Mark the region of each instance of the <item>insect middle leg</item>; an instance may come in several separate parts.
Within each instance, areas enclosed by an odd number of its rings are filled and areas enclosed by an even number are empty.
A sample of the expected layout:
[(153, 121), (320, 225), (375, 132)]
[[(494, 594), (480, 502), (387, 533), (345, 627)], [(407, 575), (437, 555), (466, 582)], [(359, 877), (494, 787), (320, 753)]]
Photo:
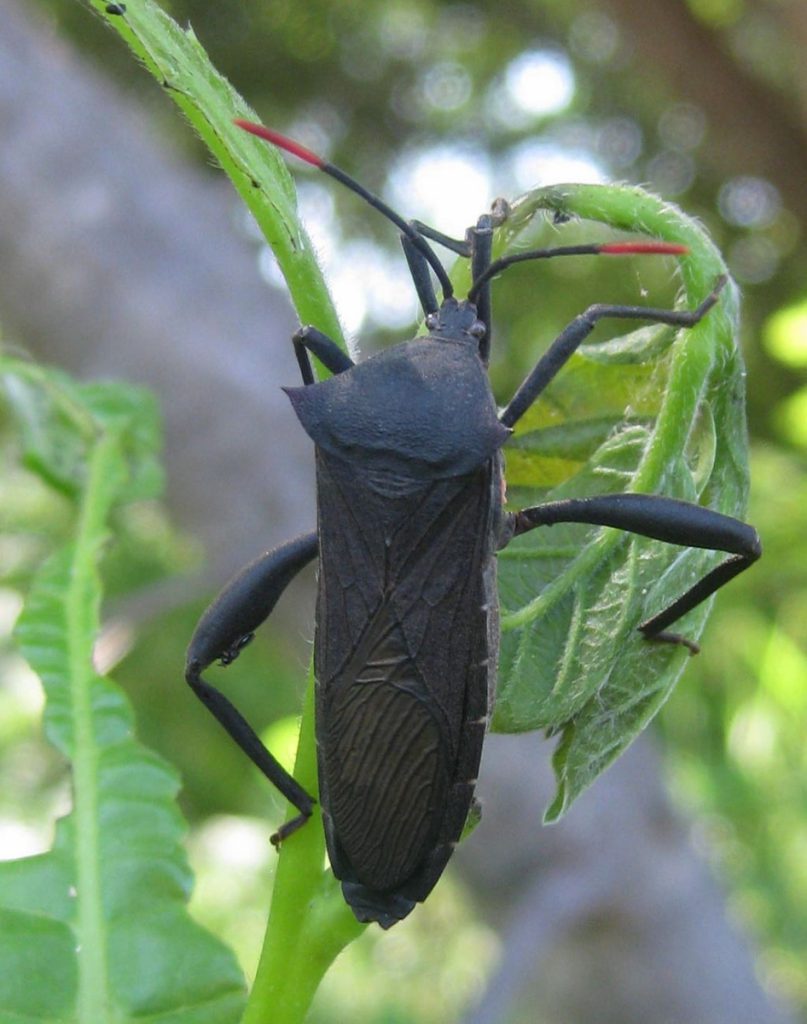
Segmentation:
[(521, 417), (554, 378), (594, 328), (599, 321), (606, 318), (627, 319), (639, 319), (689, 328), (695, 326), (715, 304), (728, 279), (721, 275), (712, 291), (695, 310), (673, 310), (634, 306), (595, 304), (573, 320), (553, 342), (521, 385), (499, 418), (505, 426), (512, 427)]
[(755, 529), (739, 520), (693, 503), (656, 495), (627, 493), (556, 501), (520, 510), (511, 519), (512, 536), (517, 536), (540, 526), (550, 526), (557, 523), (585, 523), (616, 528), (672, 544), (726, 552), (731, 556), (709, 572), (672, 603), (640, 624), (638, 628), (647, 639), (683, 644), (696, 654), (698, 646), (678, 633), (667, 632), (667, 627), (710, 596), (758, 559), (761, 554), (761, 544)]
[(226, 586), (202, 616), (191, 639), (186, 658), (185, 678), (197, 696), (264, 775), (300, 813), (285, 824), (271, 838), (275, 845), (305, 823), (312, 811), (314, 800), (270, 753), (241, 713), (220, 691), (203, 679), (201, 673), (216, 660), (229, 665), (252, 638), (255, 630), (269, 615), (288, 584), (318, 554), (317, 532), (310, 532), (259, 557), (239, 572)]
[[(755, 561), (762, 554), (759, 538), (752, 526), (702, 506), (656, 495), (615, 494), (552, 502), (517, 512), (510, 522), (513, 537), (539, 526), (578, 522), (612, 527), (674, 544), (727, 552), (730, 556), (662, 611), (641, 623), (638, 628), (647, 638), (685, 644), (694, 653), (698, 647), (676, 633), (667, 633), (667, 627), (699, 604)], [(695, 326), (716, 303), (727, 278), (719, 277), (712, 291), (695, 310), (667, 310), (634, 306), (594, 305), (570, 323), (551, 345), (522, 384), (499, 418), (509, 428), (515, 424), (562, 368), (601, 318), (641, 319), (685, 327)]]

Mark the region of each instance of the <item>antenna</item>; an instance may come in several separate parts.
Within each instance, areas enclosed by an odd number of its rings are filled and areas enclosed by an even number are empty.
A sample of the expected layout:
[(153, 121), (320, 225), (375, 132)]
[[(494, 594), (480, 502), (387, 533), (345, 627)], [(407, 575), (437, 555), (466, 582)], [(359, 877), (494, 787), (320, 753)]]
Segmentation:
[(440, 283), (445, 299), (453, 295), (453, 287), (446, 271), (433, 250), (421, 233), (382, 200), (367, 189), (341, 169), (326, 161), (299, 143), (273, 130), (258, 124), (237, 118), (234, 123), (244, 130), (275, 145), (317, 168), (341, 183), (363, 199), (399, 228), (402, 232), (422, 254), (434, 271)]
[(473, 282), (468, 295), (468, 300), (474, 303), (482, 286), (511, 265), (530, 260), (552, 258), (556, 256), (595, 254), (616, 255), (639, 254), (682, 255), (689, 252), (688, 247), (683, 244), (651, 241), (595, 243), (524, 251), (510, 254), (492, 262)]

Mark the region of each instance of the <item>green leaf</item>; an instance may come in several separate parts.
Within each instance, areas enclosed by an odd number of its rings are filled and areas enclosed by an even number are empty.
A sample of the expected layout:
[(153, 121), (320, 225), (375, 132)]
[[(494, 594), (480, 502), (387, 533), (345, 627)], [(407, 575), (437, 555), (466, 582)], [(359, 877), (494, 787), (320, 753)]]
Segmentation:
[(0, 357), (0, 369), (7, 407), (15, 420), (22, 443), (24, 463), (52, 487), (75, 500), (85, 486), (90, 451), (98, 439), (99, 431), (122, 425), (120, 439), (126, 471), (118, 501), (130, 501), (152, 497), (161, 493), (163, 485), (162, 469), (155, 455), (159, 448), (161, 436), (156, 401), (145, 389), (121, 385), (111, 386), (102, 382), (81, 383), (52, 368), (46, 370), (22, 360)]
[[(724, 557), (715, 553), (675, 547), (611, 530), (578, 525), (556, 525), (520, 537), (499, 555), (502, 632), (499, 689), (493, 727), (500, 732), (544, 729), (560, 736), (553, 761), (559, 789), (546, 817), (554, 821), (642, 730), (669, 695), (689, 657), (684, 647), (648, 643), (635, 629), (641, 621), (660, 610)], [(743, 364), (735, 342), (738, 310), (736, 290), (731, 281), (708, 316), (691, 331), (649, 327), (605, 343), (585, 345), (521, 422), (507, 452), (507, 478), (514, 507), (557, 498), (629, 491), (664, 494), (703, 504), (730, 515), (743, 515), (748, 487), (745, 447)], [(514, 206), (505, 241), (507, 247), (539, 211), (558, 212), (688, 245), (691, 253), (679, 261), (684, 289), (681, 305), (692, 309), (711, 291), (726, 266), (701, 228), (676, 208), (636, 188), (564, 185), (532, 192)], [(701, 634), (709, 609), (709, 601), (688, 614), (675, 628), (694, 640)]]
[(45, 735), (71, 766), (72, 810), (57, 823), (53, 848), (47, 853), (0, 864), (0, 1022), (8, 1024), (36, 1021), (107, 1024), (146, 1019), (173, 1024), (222, 1024), (239, 1019), (244, 1000), (243, 981), (232, 954), (186, 915), (191, 878), (181, 845), (184, 828), (175, 801), (180, 782), (169, 765), (136, 741), (131, 706), (116, 685), (93, 670), (93, 648), (99, 629), (101, 590), (98, 567), (108, 537), (110, 518), (117, 504), (152, 491), (159, 478), (153, 456), (159, 433), (153, 402), (140, 391), (117, 385), (77, 385), (62, 375), (3, 358), (0, 369), (11, 409), (23, 423), (28, 462), (47, 480), (76, 497), (76, 523), (73, 541), (54, 553), (37, 572), (15, 633), (21, 651), (40, 678), (46, 693)]

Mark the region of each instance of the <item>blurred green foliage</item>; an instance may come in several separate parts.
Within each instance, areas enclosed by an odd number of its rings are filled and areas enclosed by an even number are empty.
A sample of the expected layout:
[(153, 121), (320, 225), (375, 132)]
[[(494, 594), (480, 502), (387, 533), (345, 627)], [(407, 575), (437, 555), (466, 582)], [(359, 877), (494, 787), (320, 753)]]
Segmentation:
[[(748, 365), (753, 488), (749, 515), (763, 537), (764, 559), (719, 596), (704, 644), (660, 718), (675, 792), (697, 813), (703, 842), (731, 883), (732, 901), (762, 942), (765, 979), (807, 1011), (807, 781), (804, 740), (807, 696), (807, 468), (805, 243), (800, 218), (777, 183), (710, 160), (723, 132), (692, 99), (679, 96), (664, 66), (651, 75), (626, 42), (626, 30), (607, 2), (521, 0), (501, 9), (481, 2), (315, 3), (178, 0), (164, 5), (181, 21), (189, 19), (212, 59), (269, 123), (300, 136), (374, 189), (383, 190), (411, 156), (448, 144), (485, 165), (493, 194), (514, 195), (527, 142), (595, 161), (611, 178), (645, 182), (703, 220), (744, 288), (744, 349)], [(142, 738), (173, 757), (185, 778), (185, 805), (193, 817), (234, 809), (266, 819), (267, 792), (237, 751), (217, 746), (214, 772), (207, 755), (208, 722), (164, 668), (179, 665), (198, 607), (178, 609), (144, 629), (116, 675), (136, 693)], [(605, 266), (548, 266), (537, 275), (516, 270), (497, 285), (496, 353), (493, 371), (497, 394), (509, 394), (559, 327), (588, 302), (634, 294), (636, 274), (612, 263)], [(459, 955), (491, 960), (493, 940), (472, 918), (466, 902), (450, 884), (413, 922), (380, 939), (368, 932), (350, 953), (369, 970), (393, 955), (400, 966), (400, 987), (368, 995), (367, 1020), (448, 1020), (470, 993), (451, 993), (450, 980), (435, 978), (434, 991), (447, 992), (428, 1009), (416, 1006), (410, 979)], [(22, 841), (61, 804), (64, 783), (56, 756), (44, 746), (32, 754), (36, 693), (17, 662), (4, 652), (7, 713), (1, 718), (0, 770), (9, 781), (0, 795), (0, 812)], [(23, 472), (4, 469), (0, 483), (0, 616), (4, 627), (14, 618), (18, 592), (40, 556), (67, 528), (64, 502)], [(790, 112), (799, 93), (789, 46), (772, 6), (736, 3), (690, 3), (692, 22), (732, 53), (741, 73), (776, 85), (775, 103)], [(143, 506), (130, 523), (131, 549), (110, 551), (108, 567), (119, 595), (193, 562), (194, 546), (172, 535), (157, 507)], [(163, 98), (110, 33), (81, 5), (49, 0), (50, 17), (129, 87), (142, 93), (175, 146), (194, 147)], [(277, 656), (281, 638), (257, 642), (257, 659), (228, 671), (228, 692), (257, 724), (298, 710), (300, 665)], [(505, 84), (520, 58), (535, 53), (554, 55), (572, 70), (575, 90), (569, 102), (546, 114), (515, 106)], [(250, 918), (269, 862), (258, 854), (237, 866), (226, 906), (210, 897), (204, 874), (196, 899), (201, 911), (216, 923)], [(336, 208), (342, 246), (359, 237), (393, 249), (389, 229), (349, 197), (327, 189)], [(317, 1004), (317, 1021), (341, 1021), (348, 996), (329, 978)], [(671, 285), (643, 267), (640, 278), (662, 302)], [(207, 833), (196, 836), (194, 858), (203, 865), (215, 840)], [(369, 316), (379, 344), (402, 335)], [(274, 679), (271, 692), (255, 693), (257, 675)], [(764, 55), (750, 44), (755, 37), (767, 40)], [(463, 936), (446, 952), (449, 933)]]
[(765, 541), (765, 556), (748, 578), (739, 580), (717, 601), (703, 649), (660, 717), (674, 789), (699, 814), (702, 845), (731, 882), (733, 907), (763, 940), (762, 974), (773, 989), (788, 993), (800, 1006), (807, 1006), (807, 979), (804, 972), (804, 953), (807, 948), (807, 862), (804, 855), (807, 838), (807, 750), (804, 743), (807, 718), (807, 590), (804, 579), (807, 556), (803, 511), (807, 504), (807, 476), (795, 460), (770, 445), (759, 445), (753, 451), (753, 481), (749, 514)]

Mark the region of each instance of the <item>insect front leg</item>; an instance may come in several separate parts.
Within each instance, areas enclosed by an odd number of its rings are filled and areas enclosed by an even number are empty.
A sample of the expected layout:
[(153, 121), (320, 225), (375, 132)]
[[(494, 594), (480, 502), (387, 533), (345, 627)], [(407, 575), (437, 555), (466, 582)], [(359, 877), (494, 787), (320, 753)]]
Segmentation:
[(400, 237), (403, 250), (417, 295), (425, 316), (435, 313), (439, 307), (431, 277), (430, 266), (423, 254), (407, 236), (403, 234)]
[(697, 645), (678, 634), (667, 632), (667, 627), (710, 596), (758, 559), (761, 554), (761, 544), (756, 530), (743, 522), (699, 505), (661, 496), (627, 493), (576, 499), (566, 499), (524, 509), (514, 514), (510, 522), (513, 537), (540, 526), (550, 526), (556, 523), (585, 523), (616, 528), (676, 545), (722, 551), (731, 555), (664, 609), (640, 624), (638, 628), (647, 639), (683, 644), (693, 653), (698, 653)]
[(722, 275), (717, 281), (713, 290), (695, 310), (670, 310), (645, 307), (595, 304), (573, 320), (553, 342), (521, 385), (499, 418), (505, 426), (512, 428), (554, 378), (600, 320), (607, 318), (626, 319), (638, 319), (688, 328), (696, 325), (715, 304), (728, 278)]
[[(471, 277), (473, 282), (483, 276), (491, 264), (494, 227), (503, 222), (510, 210), (504, 200), (497, 200), (491, 213), (480, 216), (475, 226), (469, 229), (464, 240), (455, 239), (419, 221), (411, 221), (412, 225), (421, 235), (444, 246), (460, 256), (471, 259)], [(438, 307), (431, 283), (428, 263), (423, 255), (406, 236), (402, 236), (403, 247), (421, 304), (426, 314), (436, 311)], [(486, 326), (485, 336), (480, 343), (480, 357), (484, 363), (488, 363), (491, 344), (491, 283), (488, 279), (481, 287), (475, 301), (479, 320)]]
[[(492, 245), (492, 221), (490, 215), (483, 215), (475, 229), (469, 229), (466, 239), (455, 239), (418, 220), (411, 221), (410, 226), (422, 237), (434, 241), (460, 256), (472, 260), (472, 280), (489, 265)], [(439, 307), (432, 284), (429, 261), (413, 240), (403, 233), (401, 241), (415, 288), (425, 315), (436, 312)], [(479, 317), (486, 325), (489, 333), (489, 288), (485, 296), (487, 319), (481, 312)], [(475, 233), (481, 233), (483, 239), (481, 246), (474, 238)]]
[(298, 816), (287, 822), (271, 837), (275, 846), (302, 825), (310, 815), (315, 801), (268, 751), (256, 733), (234, 705), (218, 690), (201, 677), (201, 673), (216, 660), (225, 665), (231, 663), (252, 638), (257, 627), (268, 617), (284, 590), (301, 569), (316, 557), (318, 548), (316, 532), (310, 532), (262, 555), (244, 568), (230, 581), (202, 616), (191, 639), (186, 658), (185, 678), (195, 693), (235, 741), (265, 776), (299, 812)]
[[(475, 227), (468, 231), (471, 247), (471, 269), (472, 281), (479, 279), (490, 266), (492, 255), (494, 218), (486, 213), (480, 217)], [(480, 289), (475, 301), (478, 317), (485, 326), (485, 335), (480, 344), (480, 357), (486, 366), (489, 360), (492, 338), (491, 282), (489, 279)]]
[(354, 363), (336, 342), (313, 326), (306, 326), (299, 329), (293, 336), (292, 340), (298, 364), (304, 384), (309, 385), (316, 383), (308, 352), (312, 352), (326, 368), (334, 374), (338, 374), (353, 367)]

